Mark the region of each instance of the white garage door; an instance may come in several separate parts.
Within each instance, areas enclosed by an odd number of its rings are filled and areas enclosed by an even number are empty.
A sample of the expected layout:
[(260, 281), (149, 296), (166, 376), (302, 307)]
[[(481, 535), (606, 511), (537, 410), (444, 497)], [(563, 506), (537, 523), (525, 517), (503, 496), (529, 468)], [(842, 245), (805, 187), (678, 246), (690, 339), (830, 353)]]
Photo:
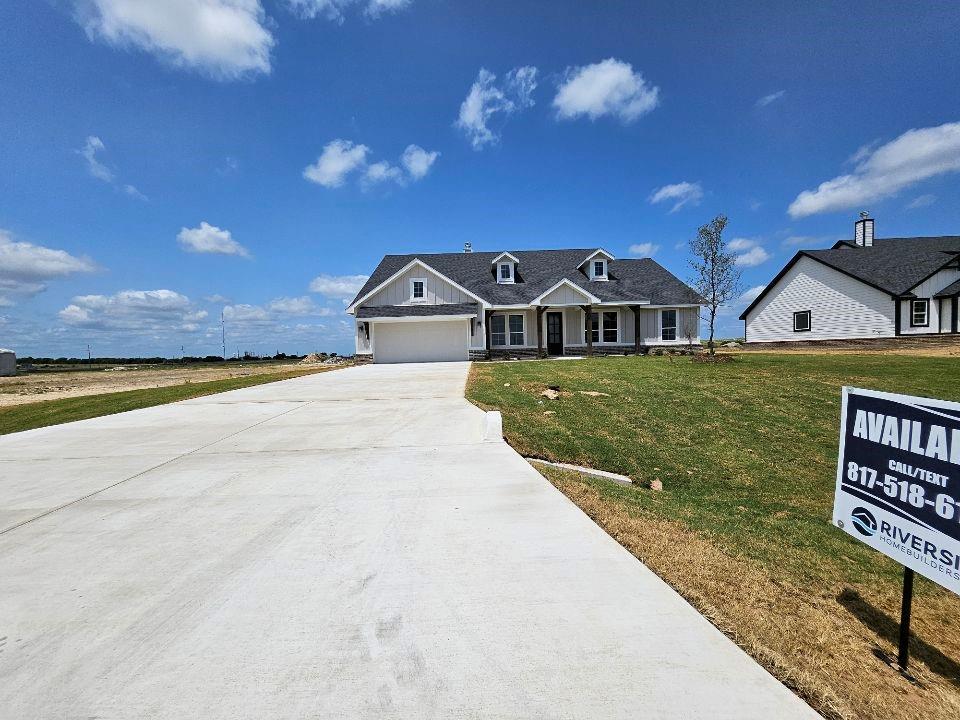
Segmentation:
[(374, 348), (374, 362), (381, 363), (455, 361), (467, 361), (469, 354), (469, 324), (465, 319), (443, 321), (376, 323), (373, 334)]

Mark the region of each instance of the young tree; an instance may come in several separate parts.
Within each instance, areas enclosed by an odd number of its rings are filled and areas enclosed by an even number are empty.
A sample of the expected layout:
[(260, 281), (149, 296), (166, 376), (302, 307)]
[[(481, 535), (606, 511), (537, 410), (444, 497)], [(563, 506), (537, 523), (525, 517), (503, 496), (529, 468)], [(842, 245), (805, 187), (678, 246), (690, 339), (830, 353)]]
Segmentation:
[(700, 227), (696, 238), (690, 240), (690, 250), (694, 257), (689, 263), (694, 273), (691, 283), (698, 293), (704, 297), (707, 302), (709, 326), (709, 336), (708, 347), (711, 355), (715, 353), (714, 341), (716, 317), (721, 306), (737, 298), (741, 293), (741, 276), (735, 262), (735, 255), (727, 250), (722, 234), (728, 221), (727, 217), (721, 214), (717, 216), (708, 224)]

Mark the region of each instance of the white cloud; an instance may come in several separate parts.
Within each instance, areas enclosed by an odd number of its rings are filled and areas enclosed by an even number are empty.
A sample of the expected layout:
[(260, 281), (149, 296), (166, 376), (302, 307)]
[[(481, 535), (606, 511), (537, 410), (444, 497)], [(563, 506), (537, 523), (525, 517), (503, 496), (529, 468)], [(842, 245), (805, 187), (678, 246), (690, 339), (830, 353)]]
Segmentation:
[(352, 174), (361, 172), (361, 187), (368, 188), (381, 183), (390, 182), (402, 185), (422, 179), (428, 172), (441, 153), (434, 151), (427, 151), (415, 144), (408, 145), (400, 159), (406, 173), (398, 166), (384, 160), (369, 164), (367, 160), (372, 151), (366, 146), (337, 138), (326, 145), (316, 163), (305, 168), (303, 175), (306, 179), (328, 188), (341, 187)]
[(502, 89), (495, 85), (496, 76), (485, 68), (481, 68), (476, 79), (461, 106), (455, 125), (464, 132), (474, 149), (479, 150), (485, 146), (499, 141), (499, 135), (489, 128), (488, 124), (496, 115), (507, 116), (534, 105), (533, 93), (537, 86), (537, 68), (532, 66), (521, 66), (508, 72)]
[(659, 250), (660, 245), (649, 242), (644, 242), (646, 243), (634, 244), (629, 247), (629, 254), (640, 257), (651, 257)]
[(230, 303), (231, 301), (229, 297), (219, 294), (213, 294), (202, 297), (202, 298), (206, 303), (217, 304)]
[(175, 67), (195, 70), (215, 79), (229, 80), (270, 72), (270, 52), (276, 41), (268, 28), (268, 21), (259, 0), (165, 0), (154, 2), (139, 0), (75, 0), (78, 20), (91, 39), (100, 39), (114, 46), (126, 48), (133, 47), (151, 53)]
[(362, 5), (367, 16), (375, 19), (388, 12), (394, 12), (408, 7), (412, 0), (287, 0), (287, 5), (295, 14), (305, 19), (313, 19), (317, 17), (322, 17), (343, 24), (346, 10), (351, 6)]
[(756, 246), (746, 252), (736, 256), (735, 262), (737, 266), (748, 267), (753, 267), (761, 264), (770, 259), (771, 255), (762, 247)]
[(907, 209), (917, 209), (933, 205), (937, 200), (936, 195), (930, 194), (924, 194), (917, 197), (906, 205)]
[(315, 164), (306, 166), (302, 175), (308, 180), (328, 188), (334, 188), (343, 185), (347, 176), (365, 165), (367, 154), (371, 151), (367, 146), (340, 139), (335, 139), (326, 145)]
[(559, 119), (573, 119), (584, 115), (592, 119), (607, 115), (613, 115), (625, 122), (631, 122), (652, 111), (659, 103), (659, 88), (647, 83), (640, 72), (634, 72), (631, 64), (612, 58), (586, 66), (568, 68), (563, 81), (553, 101)]
[(105, 145), (98, 136), (88, 136), (83, 147), (76, 152), (85, 159), (89, 171), (92, 176), (113, 186), (127, 195), (143, 200), (148, 198), (134, 186), (129, 184), (117, 185), (116, 180), (116, 173), (100, 161), (97, 155), (106, 150)]
[(821, 213), (859, 207), (871, 202), (895, 195), (901, 191), (931, 177), (960, 171), (960, 123), (948, 123), (940, 126), (909, 130), (890, 142), (875, 148), (865, 147), (854, 156), (855, 166), (852, 173), (838, 176), (819, 185), (817, 189), (801, 192), (787, 209), (791, 217), (799, 218)]
[(199, 329), (199, 323), (207, 317), (206, 311), (196, 309), (187, 296), (167, 289), (152, 290), (125, 290), (110, 296), (100, 295), (89, 295), (73, 297), (72, 303), (59, 312), (60, 319), (67, 325), (102, 331), (129, 331), (157, 333), (193, 332)]
[(176, 238), (182, 249), (191, 253), (230, 255), (244, 257), (249, 257), (249, 251), (233, 239), (230, 232), (202, 221), (199, 227), (193, 228), (182, 227)]
[(786, 92), (784, 89), (764, 96), (756, 100), (756, 107), (765, 107), (785, 96)]
[(686, 205), (698, 206), (704, 194), (701, 185), (697, 182), (681, 182), (661, 187), (653, 191), (648, 200), (651, 204), (657, 204), (666, 201), (670, 201), (674, 203), (669, 213), (676, 212)]
[(727, 249), (733, 252), (741, 252), (755, 247), (759, 244), (757, 240), (748, 238), (735, 238), (728, 243), (727, 244)]
[(354, 275), (334, 276), (321, 274), (310, 283), (309, 290), (327, 297), (345, 300), (350, 300), (354, 298), (370, 277), (365, 275)]
[(46, 282), (74, 274), (92, 272), (98, 268), (89, 258), (73, 256), (65, 251), (40, 246), (25, 242), (14, 241), (10, 233), (0, 229), (0, 302), (6, 306), (14, 303), (8, 295), (32, 296), (46, 289)]
[(267, 310), (272, 313), (285, 315), (304, 316), (308, 315), (327, 316), (334, 314), (329, 308), (318, 306), (314, 303), (313, 299), (308, 296), (302, 296), (300, 297), (285, 297), (277, 298), (269, 302), (267, 306)]
[(419, 146), (411, 143), (405, 150), (401, 158), (402, 163), (413, 180), (418, 180), (426, 176), (440, 153), (437, 151), (428, 152)]

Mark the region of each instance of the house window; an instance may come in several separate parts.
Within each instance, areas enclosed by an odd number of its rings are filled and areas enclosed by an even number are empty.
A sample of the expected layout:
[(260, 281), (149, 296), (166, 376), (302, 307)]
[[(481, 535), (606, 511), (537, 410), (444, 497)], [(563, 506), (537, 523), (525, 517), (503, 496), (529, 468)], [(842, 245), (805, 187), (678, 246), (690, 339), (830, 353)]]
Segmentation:
[(929, 299), (915, 299), (911, 301), (911, 327), (925, 327), (929, 326)]
[(508, 283), (513, 282), (513, 267), (512, 263), (501, 263), (499, 266), (499, 281), (502, 283)]
[(506, 345), (506, 316), (502, 315), (495, 315), (490, 318), (491, 336), (491, 342), (493, 346), (502, 346)]
[(509, 345), (524, 345), (524, 316), (521, 314), (513, 314), (509, 316)]
[(593, 279), (606, 279), (607, 273), (606, 264), (606, 260), (595, 260), (592, 264), (593, 271), (592, 274)]
[(811, 330), (811, 311), (807, 310), (805, 311), (793, 312), (793, 328), (795, 332), (805, 332)]
[(410, 288), (411, 286), (410, 298), (411, 302), (426, 302), (426, 294), (425, 290), (426, 286), (426, 278), (415, 278), (410, 280)]
[(661, 339), (664, 341), (673, 341), (677, 339), (677, 309), (666, 309), (661, 311)]
[[(598, 343), (600, 339), (600, 334), (599, 313), (593, 312), (591, 315), (590, 342), (594, 343)], [(585, 328), (585, 343), (587, 340), (587, 333)]]
[(618, 340), (618, 312), (614, 311), (608, 311), (603, 313), (603, 343), (616, 343)]

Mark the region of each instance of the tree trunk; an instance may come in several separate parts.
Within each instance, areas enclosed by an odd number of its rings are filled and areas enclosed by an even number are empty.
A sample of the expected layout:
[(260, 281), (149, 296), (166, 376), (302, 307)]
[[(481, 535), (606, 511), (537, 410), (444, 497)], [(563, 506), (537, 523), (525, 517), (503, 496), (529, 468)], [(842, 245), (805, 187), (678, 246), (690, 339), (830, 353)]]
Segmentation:
[(710, 324), (710, 332), (708, 344), (709, 352), (710, 356), (715, 354), (714, 339), (714, 332), (716, 312), (715, 308), (711, 307)]

